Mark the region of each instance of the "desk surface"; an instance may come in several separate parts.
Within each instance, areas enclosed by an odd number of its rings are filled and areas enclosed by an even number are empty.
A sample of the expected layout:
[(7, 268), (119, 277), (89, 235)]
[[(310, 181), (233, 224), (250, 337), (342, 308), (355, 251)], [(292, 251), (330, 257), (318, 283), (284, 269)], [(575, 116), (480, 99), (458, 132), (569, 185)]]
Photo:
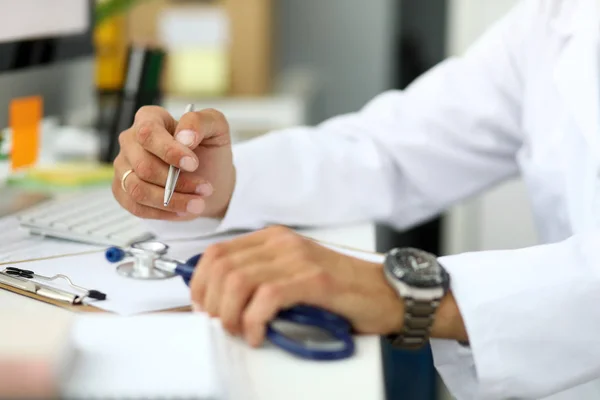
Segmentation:
[[(288, 400), (301, 399), (384, 399), (382, 367), (378, 337), (362, 337), (357, 339), (357, 349), (356, 356), (347, 361), (332, 363), (322, 363), (303, 361), (288, 356), (269, 346), (259, 349), (252, 349), (243, 345), (243, 359), (249, 373), (253, 388), (259, 399), (284, 399)], [(313, 238), (335, 244), (353, 247), (369, 251), (374, 250), (374, 228), (370, 225), (306, 231), (302, 233)], [(66, 318), (70, 315), (69, 311), (5, 291), (0, 289), (0, 311), (7, 310), (23, 313), (42, 311), (57, 319)]]

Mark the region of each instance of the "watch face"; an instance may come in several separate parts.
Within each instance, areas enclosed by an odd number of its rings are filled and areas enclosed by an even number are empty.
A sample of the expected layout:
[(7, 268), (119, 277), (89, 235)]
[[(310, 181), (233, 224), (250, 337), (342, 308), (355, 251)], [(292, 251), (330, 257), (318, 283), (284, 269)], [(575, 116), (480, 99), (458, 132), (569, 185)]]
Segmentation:
[(431, 288), (442, 287), (447, 288), (449, 284), (449, 277), (447, 273), (438, 262), (435, 256), (426, 252), (417, 249), (407, 248), (397, 249), (392, 251), (387, 259), (386, 266), (391, 274), (397, 279), (404, 282), (410, 286), (421, 288)]

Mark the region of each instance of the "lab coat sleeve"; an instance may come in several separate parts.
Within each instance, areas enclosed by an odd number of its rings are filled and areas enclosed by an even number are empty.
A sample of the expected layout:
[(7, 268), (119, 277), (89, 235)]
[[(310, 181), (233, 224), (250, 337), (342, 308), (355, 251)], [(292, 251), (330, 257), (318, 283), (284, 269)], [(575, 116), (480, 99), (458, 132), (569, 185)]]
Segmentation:
[(447, 386), (458, 399), (539, 399), (588, 382), (600, 377), (600, 271), (598, 252), (600, 232), (577, 235), (559, 243), (516, 250), (480, 252), (443, 257), (439, 260), (449, 271), (452, 281), (451, 287), (462, 315), (470, 340), (470, 349), (453, 341), (433, 340), (432, 344), (435, 363)]
[(247, 228), (254, 229), (270, 223), (313, 226), (370, 221), (384, 222), (400, 229), (405, 229), (436, 215), (458, 201), (475, 194), (518, 172), (515, 155), (521, 144), (520, 118), (522, 53), (527, 34), (524, 30), (532, 24), (527, 20), (531, 2), (524, 1), (462, 57), (449, 59), (427, 73), (404, 91), (388, 91), (375, 98), (358, 112), (333, 118), (315, 127), (301, 127), (274, 132), (236, 146), (234, 150), (234, 160), (237, 170), (237, 185), (227, 215), (219, 229)]
[[(272, 132), (255, 139), (237, 144), (233, 149), (237, 176), (234, 192), (226, 215), (215, 230), (219, 232), (241, 229), (257, 229), (269, 224), (282, 224), (294, 226), (318, 226), (373, 221), (385, 223), (399, 229), (406, 229), (433, 217), (458, 201), (478, 193), (518, 172), (515, 155), (521, 145), (520, 118), (522, 52), (527, 35), (524, 29), (532, 24), (526, 20), (528, 7), (521, 4), (463, 56), (449, 59), (428, 72), (404, 91), (388, 91), (376, 97), (358, 112), (332, 118), (314, 127), (298, 127)], [(193, 235), (193, 222), (175, 226)], [(157, 232), (166, 233), (164, 224), (158, 224)], [(198, 220), (199, 229), (206, 221)]]

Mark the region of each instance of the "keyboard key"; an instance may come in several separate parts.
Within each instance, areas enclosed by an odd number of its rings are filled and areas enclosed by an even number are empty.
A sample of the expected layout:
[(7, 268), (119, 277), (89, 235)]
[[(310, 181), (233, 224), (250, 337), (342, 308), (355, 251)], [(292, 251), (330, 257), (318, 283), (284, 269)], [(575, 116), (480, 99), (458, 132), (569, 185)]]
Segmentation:
[(21, 214), (19, 220), (21, 226), (33, 233), (67, 240), (92, 244), (125, 246), (134, 241), (153, 239), (153, 235), (143, 228), (140, 219), (130, 214), (120, 206), (114, 198), (110, 189), (105, 189), (79, 193), (75, 195), (51, 200)]

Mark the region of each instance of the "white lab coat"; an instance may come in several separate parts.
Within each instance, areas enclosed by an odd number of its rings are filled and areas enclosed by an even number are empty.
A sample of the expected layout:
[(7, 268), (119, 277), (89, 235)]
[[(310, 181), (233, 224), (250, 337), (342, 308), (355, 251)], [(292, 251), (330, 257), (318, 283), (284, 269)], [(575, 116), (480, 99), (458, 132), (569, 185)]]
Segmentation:
[[(234, 151), (238, 180), (228, 213), (218, 229), (259, 228), (269, 223), (324, 225), (368, 220), (383, 221), (403, 229), (428, 219), (455, 203), (519, 173), (526, 182), (543, 244), (532, 248), (453, 255), (440, 259), (451, 273), (453, 290), (470, 335), (471, 349), (451, 341), (433, 340), (434, 361), (447, 386), (458, 399), (499, 399), (516, 398), (566, 400), (600, 400), (600, 343), (600, 21), (596, 0), (523, 0), (463, 57), (445, 61), (402, 92), (392, 91), (380, 95), (359, 112), (338, 117), (313, 128), (303, 127), (276, 132), (237, 146)], [(176, 232), (197, 232), (202, 222), (168, 225)]]

